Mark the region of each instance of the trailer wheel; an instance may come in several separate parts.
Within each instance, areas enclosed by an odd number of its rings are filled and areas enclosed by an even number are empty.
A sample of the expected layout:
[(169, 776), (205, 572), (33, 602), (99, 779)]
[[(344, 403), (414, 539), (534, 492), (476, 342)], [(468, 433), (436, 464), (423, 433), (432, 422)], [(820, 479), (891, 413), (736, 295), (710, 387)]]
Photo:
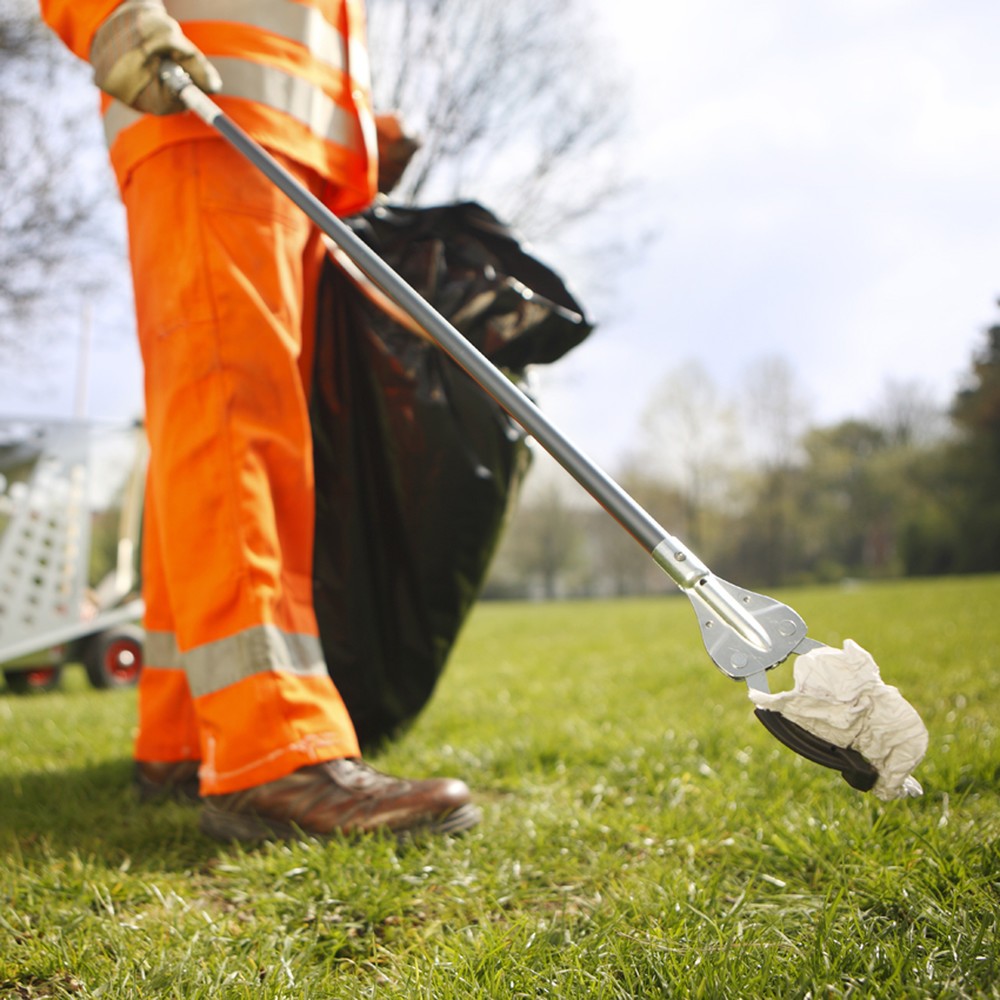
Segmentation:
[(123, 626), (96, 634), (88, 642), (83, 655), (83, 663), (89, 680), (95, 688), (102, 689), (131, 687), (137, 683), (143, 665), (143, 632), (139, 627)]
[(9, 669), (4, 671), (4, 678), (9, 690), (16, 694), (40, 693), (56, 689), (61, 684), (62, 666), (50, 666), (27, 669)]

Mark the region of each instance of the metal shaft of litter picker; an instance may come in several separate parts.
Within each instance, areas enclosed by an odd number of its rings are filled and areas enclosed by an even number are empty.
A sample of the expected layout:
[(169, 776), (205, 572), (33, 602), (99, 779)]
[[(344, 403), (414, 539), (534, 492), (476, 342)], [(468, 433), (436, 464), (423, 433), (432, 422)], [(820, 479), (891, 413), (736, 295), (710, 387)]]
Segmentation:
[(760, 690), (768, 690), (765, 672), (791, 655), (816, 645), (806, 637), (806, 625), (794, 611), (774, 600), (737, 587), (714, 575), (692, 551), (669, 533), (616, 482), (553, 425), (543, 412), (476, 348), (341, 221), (236, 124), (176, 64), (165, 62), (161, 74), (162, 81), (176, 93), (184, 105), (235, 147), (306, 213), (350, 261), (511, 415), (648, 553), (690, 599), (694, 606), (708, 653), (722, 672)]

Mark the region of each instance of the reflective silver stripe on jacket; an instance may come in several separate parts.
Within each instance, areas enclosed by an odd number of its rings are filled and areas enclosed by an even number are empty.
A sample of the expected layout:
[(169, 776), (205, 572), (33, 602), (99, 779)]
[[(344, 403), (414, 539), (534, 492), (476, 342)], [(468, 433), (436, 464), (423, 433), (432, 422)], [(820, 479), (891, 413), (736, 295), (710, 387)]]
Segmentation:
[(179, 669), (181, 665), (180, 654), (174, 633), (165, 631), (158, 631), (146, 629), (145, 633), (143, 655), (143, 669)]
[(315, 637), (284, 632), (272, 625), (262, 625), (250, 628), (230, 637), (203, 645), (182, 654), (181, 659), (192, 695), (197, 698), (215, 692), (255, 675), (272, 671), (286, 671), (302, 676), (322, 677), (328, 675), (319, 639)]
[[(363, 149), (361, 131), (355, 116), (334, 102), (318, 88), (308, 81), (273, 68), (236, 58), (216, 58), (213, 63), (221, 74), (223, 83), (220, 95), (251, 100), (285, 113), (304, 124), (316, 135), (326, 141), (352, 149)], [(105, 137), (109, 148), (121, 132), (145, 115), (117, 101), (112, 101), (104, 115)]]
[(287, 0), (167, 0), (166, 6), (169, 13), (182, 24), (207, 21), (228, 22), (255, 27), (304, 45), (318, 60), (338, 70), (349, 70), (361, 82), (365, 82), (366, 76), (358, 76), (358, 72), (366, 72), (367, 58), (363, 58), (363, 66), (355, 67), (353, 59), (356, 53), (352, 48), (350, 63), (344, 37), (317, 9)]

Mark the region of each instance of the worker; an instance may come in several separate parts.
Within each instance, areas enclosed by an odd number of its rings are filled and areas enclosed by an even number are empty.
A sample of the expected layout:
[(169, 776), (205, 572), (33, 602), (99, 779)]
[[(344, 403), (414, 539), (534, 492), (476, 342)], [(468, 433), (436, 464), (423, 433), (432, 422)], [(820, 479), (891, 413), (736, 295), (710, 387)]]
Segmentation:
[(340, 215), (368, 206), (378, 186), (377, 134), (370, 98), (362, 0), (40, 0), (44, 19), (74, 53), (93, 64), (111, 162), (125, 206), (139, 340), (144, 369), (146, 422), (150, 451), (144, 514), (143, 573), (146, 637), (135, 748), (137, 784), (144, 799), (160, 793), (200, 799), (202, 831), (219, 839), (249, 841), (353, 831), (463, 831), (481, 818), (464, 782), (456, 779), (403, 780), (380, 773), (361, 759), (353, 725), (324, 663), (312, 598), (314, 507), (311, 435), (307, 407), (317, 286), (325, 250), (318, 227), (210, 128), (188, 113), (158, 77), (163, 59), (175, 61), (313, 194)]

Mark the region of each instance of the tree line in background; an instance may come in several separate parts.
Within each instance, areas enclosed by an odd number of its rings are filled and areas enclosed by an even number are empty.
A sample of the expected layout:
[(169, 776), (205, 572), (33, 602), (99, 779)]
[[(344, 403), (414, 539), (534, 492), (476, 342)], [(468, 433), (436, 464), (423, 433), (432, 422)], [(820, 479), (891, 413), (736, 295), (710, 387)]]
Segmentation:
[[(1000, 569), (1000, 328), (997, 324), (973, 362), (968, 382), (943, 415), (912, 386), (889, 386), (879, 415), (826, 427), (809, 427), (791, 374), (780, 360), (764, 361), (748, 374), (740, 400), (725, 400), (707, 373), (692, 364), (668, 375), (650, 406), (644, 428), (646, 448), (622, 461), (614, 476), (647, 509), (721, 575), (752, 585)], [(565, 230), (596, 204), (609, 204), (620, 180), (613, 139), (622, 126), (627, 90), (605, 53), (589, 0), (549, 8), (524, 0), (498, 7), (483, 0), (368, 0), (377, 106), (400, 109), (425, 141), (398, 194), (402, 200), (479, 197), (535, 240)], [(109, 204), (116, 203), (96, 119), (90, 73), (41, 26), (34, 0), (0, 0), (0, 327), (0, 362), (23, 378), (44, 367), (45, 351), (29, 352), (57, 335), (54, 319), (81, 297), (98, 294), (124, 266), (124, 240)], [(487, 593), (588, 594), (672, 590), (673, 584), (605, 513), (549, 483), (528, 493), (516, 510), (495, 563)]]
[[(965, 382), (944, 413), (914, 384), (889, 384), (875, 416), (818, 427), (801, 425), (804, 403), (793, 396), (794, 382), (782, 361), (763, 361), (747, 380), (748, 391), (734, 404), (724, 401), (704, 370), (690, 364), (666, 377), (647, 410), (643, 431), (646, 446), (622, 462), (614, 477), (659, 522), (696, 552), (718, 575), (751, 587), (944, 574), (967, 574), (1000, 570), (1000, 325), (990, 326)], [(620, 595), (674, 591), (674, 584), (596, 503), (584, 505), (556, 480), (547, 479), (538, 489), (528, 492), (514, 512), (485, 589), (485, 597), (535, 597)]]

